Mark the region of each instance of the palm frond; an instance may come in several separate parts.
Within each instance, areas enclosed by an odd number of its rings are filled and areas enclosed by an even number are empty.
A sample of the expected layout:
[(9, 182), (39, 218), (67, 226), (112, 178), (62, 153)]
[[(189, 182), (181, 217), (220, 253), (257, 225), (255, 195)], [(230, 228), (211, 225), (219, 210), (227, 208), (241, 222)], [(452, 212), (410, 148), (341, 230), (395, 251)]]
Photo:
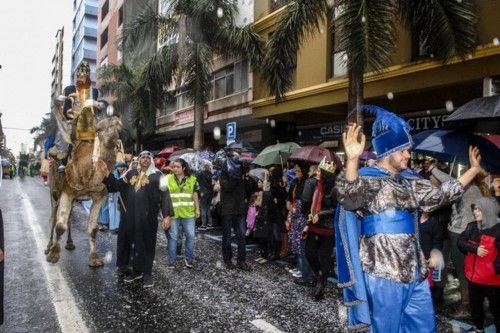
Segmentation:
[(462, 55), (473, 50), (476, 45), (477, 32), (476, 30), (478, 18), (475, 13), (474, 5), (472, 0), (464, 0), (460, 1), (452, 0), (423, 0), (419, 1), (405, 0), (400, 0), (401, 11), (403, 20), (411, 29), (430, 49), (436, 58), (446, 61), (455, 55)]
[(345, 0), (340, 2), (339, 7), (340, 13), (334, 20), (334, 33), (337, 34), (339, 43), (338, 49), (345, 51), (348, 57), (347, 61), (349, 66), (362, 73), (367, 68), (376, 70), (380, 70), (385, 67), (390, 63), (390, 59), (396, 43), (396, 38), (398, 18), (398, 7), (394, 0), (386, 1), (354, 0), (351, 1)]
[(160, 106), (162, 103), (166, 95), (165, 88), (169, 86), (173, 81), (179, 67), (179, 63), (178, 44), (170, 44), (164, 46), (147, 61), (141, 73), (141, 87), (150, 93), (153, 105)]
[(212, 76), (210, 63), (211, 64), (213, 58), (213, 54), (209, 46), (203, 43), (193, 43), (188, 45), (186, 62), (184, 68), (184, 75), (189, 98), (196, 104), (202, 105), (206, 103), (208, 99), (211, 86), (211, 80)]
[(261, 72), (272, 93), (278, 101), (282, 98), (284, 93), (290, 89), (293, 83), (292, 75), (296, 66), (296, 62), (297, 52), (303, 40), (315, 31), (319, 31), (321, 21), (326, 18), (327, 10), (326, 0), (296, 0), (290, 2), (283, 12), (276, 29), (268, 43), (268, 51), (264, 59)]
[(141, 40), (145, 38), (149, 38), (151, 36), (156, 36), (159, 34), (175, 34), (178, 28), (177, 20), (173, 17), (171, 12), (167, 12), (166, 14), (158, 14), (157, 9), (147, 5), (141, 13), (136, 16), (133, 20), (128, 23), (126, 23), (123, 29), (121, 38), (123, 47), (126, 49), (135, 45)]
[(256, 68), (261, 65), (264, 55), (264, 40), (259, 34), (255, 32), (252, 25), (247, 25), (243, 27), (239, 27), (232, 25), (228, 26), (219, 26), (216, 33), (214, 41), (218, 53), (228, 56), (243, 56), (247, 58), (251, 61), (253, 67)]

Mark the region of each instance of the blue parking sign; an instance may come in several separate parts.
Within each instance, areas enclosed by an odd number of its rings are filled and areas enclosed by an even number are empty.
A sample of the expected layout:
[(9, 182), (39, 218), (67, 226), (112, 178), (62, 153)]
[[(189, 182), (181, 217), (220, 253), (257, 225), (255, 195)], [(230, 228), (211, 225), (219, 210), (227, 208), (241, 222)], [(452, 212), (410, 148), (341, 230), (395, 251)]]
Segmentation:
[(226, 124), (226, 139), (229, 141), (235, 141), (236, 139), (236, 122), (231, 122)]

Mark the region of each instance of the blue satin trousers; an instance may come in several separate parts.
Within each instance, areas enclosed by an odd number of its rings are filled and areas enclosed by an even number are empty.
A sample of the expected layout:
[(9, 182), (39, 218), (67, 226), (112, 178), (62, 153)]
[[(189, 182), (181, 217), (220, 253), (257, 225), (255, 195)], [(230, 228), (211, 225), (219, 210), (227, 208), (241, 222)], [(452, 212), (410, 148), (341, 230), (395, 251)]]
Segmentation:
[(371, 313), (371, 332), (376, 333), (431, 333), (435, 331), (435, 317), (429, 285), (427, 279), (421, 282), (416, 278), (414, 282), (408, 284), (395, 282), (387, 279), (380, 278), (364, 273), (369, 306)]

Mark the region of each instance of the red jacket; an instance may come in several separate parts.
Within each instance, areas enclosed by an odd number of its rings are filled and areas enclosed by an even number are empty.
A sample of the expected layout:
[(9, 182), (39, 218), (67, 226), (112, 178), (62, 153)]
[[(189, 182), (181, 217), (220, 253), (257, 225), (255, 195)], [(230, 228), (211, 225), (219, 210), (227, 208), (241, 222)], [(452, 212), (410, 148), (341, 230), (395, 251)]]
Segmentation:
[[(486, 285), (500, 286), (500, 258), (499, 254), (500, 242), (500, 224), (488, 229), (480, 231), (477, 226), (477, 222), (473, 222), (468, 224), (467, 228), (460, 236), (457, 244), (460, 250), (466, 253), (464, 263), (465, 275), (467, 279), (474, 283)], [(484, 257), (477, 256), (477, 249), (480, 245), (484, 246), (488, 251), (488, 255)]]

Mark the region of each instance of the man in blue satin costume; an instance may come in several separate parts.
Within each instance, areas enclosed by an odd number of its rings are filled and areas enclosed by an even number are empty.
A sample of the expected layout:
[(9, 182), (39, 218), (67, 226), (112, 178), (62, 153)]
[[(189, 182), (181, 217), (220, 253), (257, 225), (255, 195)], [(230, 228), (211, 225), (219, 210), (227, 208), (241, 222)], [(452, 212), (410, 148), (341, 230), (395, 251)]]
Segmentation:
[(366, 105), (362, 108), (376, 117), (372, 131), (372, 143), (377, 155), (377, 163), (373, 166), (359, 169), (359, 158), (365, 147), (365, 137), (358, 124), (350, 124), (343, 136), (346, 159), (345, 169), (337, 178), (336, 187), (339, 203), (335, 219), (337, 260), (340, 287), (344, 288), (344, 302), (348, 307), (348, 326), (351, 331), (365, 331), (369, 329), (376, 333), (426, 333), (435, 331), (435, 319), (432, 301), (427, 279), (427, 263), (419, 246), (416, 214), (418, 210), (429, 212), (460, 197), (464, 188), (480, 170), (480, 157), (478, 149), (471, 147), (469, 153), (471, 167), (459, 179), (446, 182), (439, 188), (433, 187), (430, 181), (420, 178), (407, 169), (412, 143), (409, 124), (394, 114), (379, 107)]

